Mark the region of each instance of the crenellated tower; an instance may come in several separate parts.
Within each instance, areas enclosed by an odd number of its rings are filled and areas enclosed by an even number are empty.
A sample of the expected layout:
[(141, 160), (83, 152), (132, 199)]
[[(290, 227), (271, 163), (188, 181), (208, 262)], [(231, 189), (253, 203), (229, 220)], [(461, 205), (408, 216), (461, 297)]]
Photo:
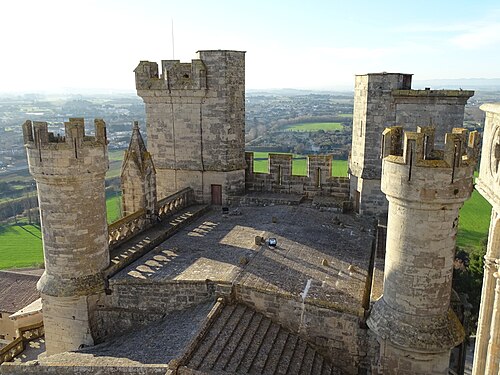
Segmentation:
[(403, 132), (402, 127), (392, 127), (384, 131), (382, 141), (382, 190), (386, 195), (389, 202), (383, 295), (374, 305), (367, 323), (375, 334), (380, 344), (380, 366), (383, 374), (447, 374), (451, 349), (463, 341), (464, 335), (463, 328), (450, 307), (450, 301), (459, 209), (470, 196), (473, 188), (473, 173), (477, 161), (479, 137), (477, 132), (467, 133), (466, 129), (456, 128), (445, 136), (444, 149), (439, 150), (434, 147), (435, 129), (430, 127), (418, 127), (416, 132)]
[(128, 149), (125, 153), (122, 165), (121, 174), (122, 198), (122, 207), (123, 215), (126, 216), (136, 212), (142, 209), (145, 210), (147, 217), (152, 218), (156, 211), (156, 204), (157, 200), (156, 191), (156, 172), (151, 155), (147, 150), (139, 128), (139, 123), (135, 121), (133, 127), (132, 134)]
[(381, 190), (381, 174), (382, 164), (380, 156), (380, 135), (386, 127), (391, 127), (403, 123), (406, 130), (414, 129), (419, 125), (425, 124), (435, 127), (435, 134), (437, 142), (443, 142), (445, 134), (458, 125), (462, 126), (464, 115), (464, 107), (468, 99), (473, 95), (475, 91), (457, 90), (419, 90), (411, 89), (412, 75), (399, 73), (385, 73), (357, 74), (355, 78), (352, 145), (349, 168), (350, 172), (350, 194), (357, 212), (361, 214), (378, 215), (387, 213), (387, 201)]
[(162, 61), (160, 75), (157, 62), (141, 61), (135, 70), (137, 94), (145, 101), (148, 139), (148, 148), (152, 155), (156, 170), (157, 190), (160, 199), (186, 187), (193, 187), (197, 201), (219, 204), (226, 201), (229, 196), (244, 193), (245, 183), (244, 129), (245, 125), (245, 53), (240, 51), (212, 50), (198, 52), (198, 58), (189, 63), (182, 63), (177, 60)]
[(58, 136), (48, 132), (47, 123), (26, 121), (23, 126), (24, 141), (27, 152), (29, 169), (37, 184), (41, 221), (45, 266), (45, 271), (37, 285), (42, 297), (47, 355), (76, 349), (84, 345), (93, 345), (96, 337), (94, 322), (94, 311), (100, 297), (104, 293), (105, 283), (102, 272), (109, 263), (108, 240), (105, 199), (105, 174), (108, 168), (108, 159), (105, 121), (95, 119), (95, 136), (85, 136), (84, 119), (74, 118), (65, 123), (65, 136)]

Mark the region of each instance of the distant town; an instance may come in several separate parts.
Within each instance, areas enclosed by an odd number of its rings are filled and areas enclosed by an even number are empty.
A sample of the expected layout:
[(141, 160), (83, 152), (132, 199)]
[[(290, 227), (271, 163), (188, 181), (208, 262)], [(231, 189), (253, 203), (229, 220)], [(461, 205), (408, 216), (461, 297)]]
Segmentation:
[[(299, 154), (324, 153), (332, 153), (336, 158), (347, 159), (351, 141), (353, 100), (353, 92), (320, 92), (296, 90), (277, 90), (273, 91), (249, 91), (246, 96), (246, 135), (247, 151), (289, 152)], [(23, 145), (21, 124), (28, 119), (48, 122), (50, 130), (55, 134), (63, 132), (64, 124), (70, 117), (83, 117), (90, 121), (94, 118), (103, 118), (107, 125), (110, 150), (121, 150), (127, 147), (133, 120), (139, 120), (146, 138), (144, 103), (135, 93), (107, 95), (54, 95), (32, 94), (4, 95), (0, 97), (0, 176), (27, 168), (26, 158)], [(480, 104), (500, 100), (500, 91), (479, 91), (466, 105), (465, 126), (471, 129), (481, 128), (484, 114), (478, 108)], [(331, 123), (338, 124), (336, 128), (317, 129), (297, 128), (292, 125), (306, 123)]]

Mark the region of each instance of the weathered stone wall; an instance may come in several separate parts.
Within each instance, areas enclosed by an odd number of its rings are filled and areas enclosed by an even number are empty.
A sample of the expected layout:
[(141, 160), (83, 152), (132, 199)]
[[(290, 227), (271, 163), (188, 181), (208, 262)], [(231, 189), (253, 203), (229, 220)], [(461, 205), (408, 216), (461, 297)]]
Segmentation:
[(381, 168), (382, 164), (380, 157), (381, 141), (381, 134), (385, 127), (400, 125), (409, 131), (417, 126), (434, 126), (436, 130), (436, 139), (442, 143), (445, 133), (451, 131), (453, 127), (461, 127), (463, 123), (464, 107), (469, 97), (473, 95), (474, 91), (450, 90), (411, 90), (411, 74), (389, 73), (356, 75), (355, 85), (352, 144), (350, 163), (350, 174), (356, 178), (356, 183), (351, 184), (350, 194), (352, 199), (356, 199), (356, 191), (359, 191), (359, 212), (363, 214), (382, 214), (387, 212), (387, 202), (380, 189)]
[(450, 307), (451, 286), (456, 243), (459, 209), (472, 192), (472, 179), (478, 153), (478, 137), (476, 131), (467, 139), (465, 129), (456, 129), (446, 135), (444, 150), (434, 150), (434, 128), (419, 128), (417, 132), (405, 132), (403, 141), (403, 132), (401, 126), (385, 130), (382, 142), (383, 167), (382, 188), (389, 201), (383, 296), (374, 305), (367, 323), (377, 336), (382, 347), (380, 364), (387, 373), (398, 374), (404, 369), (407, 374), (447, 374), (451, 349), (462, 342), (464, 335), (463, 328)]
[(160, 320), (167, 312), (184, 309), (207, 301), (214, 300), (218, 289), (214, 283), (202, 282), (143, 280), (136, 282), (129, 281), (116, 283), (111, 279), (110, 288), (111, 294), (102, 299), (96, 313), (101, 341), (124, 333), (132, 328)]
[(247, 167), (245, 171), (246, 190), (249, 192), (268, 192), (305, 195), (311, 197), (318, 195), (323, 195), (335, 197), (341, 200), (348, 200), (349, 186), (349, 179), (346, 177), (332, 177), (332, 155), (311, 155), (307, 157), (308, 168), (308, 172), (307, 176), (297, 176), (292, 174), (292, 155), (288, 154), (269, 154), (269, 173), (263, 173), (253, 172), (253, 152), (246, 152), (245, 154)]
[(105, 123), (101, 120), (95, 120), (95, 137), (85, 136), (83, 119), (71, 119), (65, 125), (66, 131), (64, 137), (56, 137), (47, 131), (47, 123), (27, 121), (23, 126), (24, 139), (26, 146), (30, 171), (37, 183), (41, 220), (45, 265), (45, 271), (38, 284), (42, 297), (47, 345), (47, 353), (51, 354), (78, 348), (82, 344), (93, 344), (93, 324), (90, 320), (91, 313), (98, 295), (104, 292), (104, 280), (101, 272), (109, 265), (108, 240), (105, 201), (105, 173), (108, 169), (107, 144), (105, 133)]
[(479, 177), (476, 182), (476, 188), (488, 201), (492, 206), (492, 210), (486, 255), (479, 317), (474, 359), (473, 375), (483, 375), (498, 374), (500, 359), (500, 236), (500, 125), (500, 103), (481, 105), (482, 110), (486, 112), (481, 161)]
[[(153, 158), (157, 172), (158, 193), (160, 198), (171, 194), (187, 186), (193, 187), (198, 200), (210, 203), (210, 193), (206, 194), (205, 172), (226, 172), (244, 171), (245, 163), (244, 155), (245, 101), (245, 77), (244, 52), (219, 50), (217, 51), (199, 51), (199, 59), (193, 60), (191, 64), (182, 64), (178, 61), (162, 61), (162, 75), (158, 75), (158, 64), (143, 60), (136, 69), (136, 84), (138, 95), (142, 97), (145, 103), (149, 148)], [(235, 191), (241, 193), (244, 189), (243, 173), (238, 173), (237, 188), (226, 187), (227, 179), (223, 174), (217, 180), (224, 183), (223, 190), (227, 193)], [(235, 183), (233, 178), (230, 183)]]

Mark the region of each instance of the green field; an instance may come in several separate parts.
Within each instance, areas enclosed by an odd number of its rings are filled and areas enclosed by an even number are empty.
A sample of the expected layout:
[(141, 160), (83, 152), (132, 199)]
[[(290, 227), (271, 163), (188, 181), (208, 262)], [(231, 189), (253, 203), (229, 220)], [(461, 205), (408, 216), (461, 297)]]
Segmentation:
[(324, 123), (303, 123), (288, 125), (284, 127), (284, 130), (288, 131), (309, 132), (322, 130), (327, 131), (335, 131), (344, 129), (342, 123), (336, 122), (326, 122)]
[[(269, 152), (254, 152), (254, 172), (261, 173), (268, 173), (269, 165), (269, 161), (268, 156)], [(299, 176), (307, 176), (307, 159), (303, 156), (294, 154), (292, 162), (292, 174)], [(339, 177), (347, 177), (347, 171), (348, 167), (347, 160), (339, 160), (333, 159), (333, 167), (332, 176)]]
[(26, 224), (24, 225), (12, 225), (0, 226), (0, 269), (20, 267), (40, 266), (43, 262), (43, 257), (41, 236), (40, 227)]
[(457, 246), (464, 249), (479, 249), (481, 246), (481, 241), (488, 236), (491, 211), (491, 205), (475, 190), (474, 190), (471, 197), (464, 205), (460, 211), (459, 224), (459, 228), (457, 238)]
[[(39, 266), (43, 263), (43, 258), (41, 234), (39, 225), (30, 225), (26, 223), (18, 223), (20, 224), (0, 225), (0, 269)], [(108, 223), (113, 222), (120, 218), (121, 214), (120, 203), (120, 193), (107, 193), (106, 203), (107, 207), (107, 217)]]
[(107, 191), (106, 194), (107, 221), (107, 222), (112, 223), (116, 221), (121, 218), (121, 194), (115, 192)]

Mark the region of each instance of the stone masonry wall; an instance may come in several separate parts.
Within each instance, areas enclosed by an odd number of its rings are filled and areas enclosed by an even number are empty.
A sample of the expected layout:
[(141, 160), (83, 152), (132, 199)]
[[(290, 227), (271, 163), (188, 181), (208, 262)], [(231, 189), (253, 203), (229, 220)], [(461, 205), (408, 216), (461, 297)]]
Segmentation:
[(350, 163), (350, 174), (356, 177), (356, 184), (352, 184), (350, 194), (352, 198), (356, 197), (356, 190), (360, 193), (359, 212), (363, 214), (382, 214), (387, 211), (387, 202), (380, 189), (381, 168), (382, 164), (380, 156), (381, 144), (381, 135), (384, 128), (399, 125), (410, 131), (417, 126), (432, 126), (436, 127), (435, 138), (440, 142), (444, 141), (444, 134), (452, 129), (463, 125), (464, 107), (467, 101), (474, 93), (473, 91), (451, 90), (411, 90), (411, 74), (394, 73), (356, 75), (353, 121), (352, 145)]
[[(244, 51), (218, 51), (199, 51), (199, 58), (188, 64), (182, 64), (178, 61), (163, 61), (161, 77), (156, 63), (142, 61), (136, 69), (136, 84), (138, 95), (142, 97), (146, 106), (146, 117), (148, 136), (148, 147), (153, 157), (157, 173), (157, 187), (160, 199), (185, 187), (193, 187), (197, 200), (209, 202), (210, 194), (205, 194), (206, 188), (203, 172), (226, 172), (243, 171), (245, 166), (244, 149), (245, 78)], [(240, 180), (235, 190), (222, 185), (227, 194), (234, 190), (240, 192), (244, 190), (243, 174), (239, 173)], [(218, 180), (224, 183), (226, 178), (221, 176)]]
[(349, 184), (349, 179), (346, 177), (331, 177), (332, 165), (332, 155), (310, 155), (307, 160), (308, 166), (308, 176), (297, 176), (292, 174), (292, 155), (288, 154), (269, 154), (269, 173), (262, 173), (254, 172), (253, 167), (253, 152), (246, 152), (245, 156), (247, 165), (245, 178), (246, 184), (246, 190), (249, 192), (268, 192), (305, 195), (311, 197), (318, 195), (324, 195), (334, 197), (340, 200), (348, 200)]
[(205, 282), (165, 281), (152, 280), (148, 281), (112, 283), (110, 287), (111, 293), (101, 300), (96, 314), (101, 340), (119, 335), (139, 325), (144, 325), (159, 320), (167, 313), (171, 311), (184, 309), (207, 301), (214, 300), (217, 288), (214, 284)]

